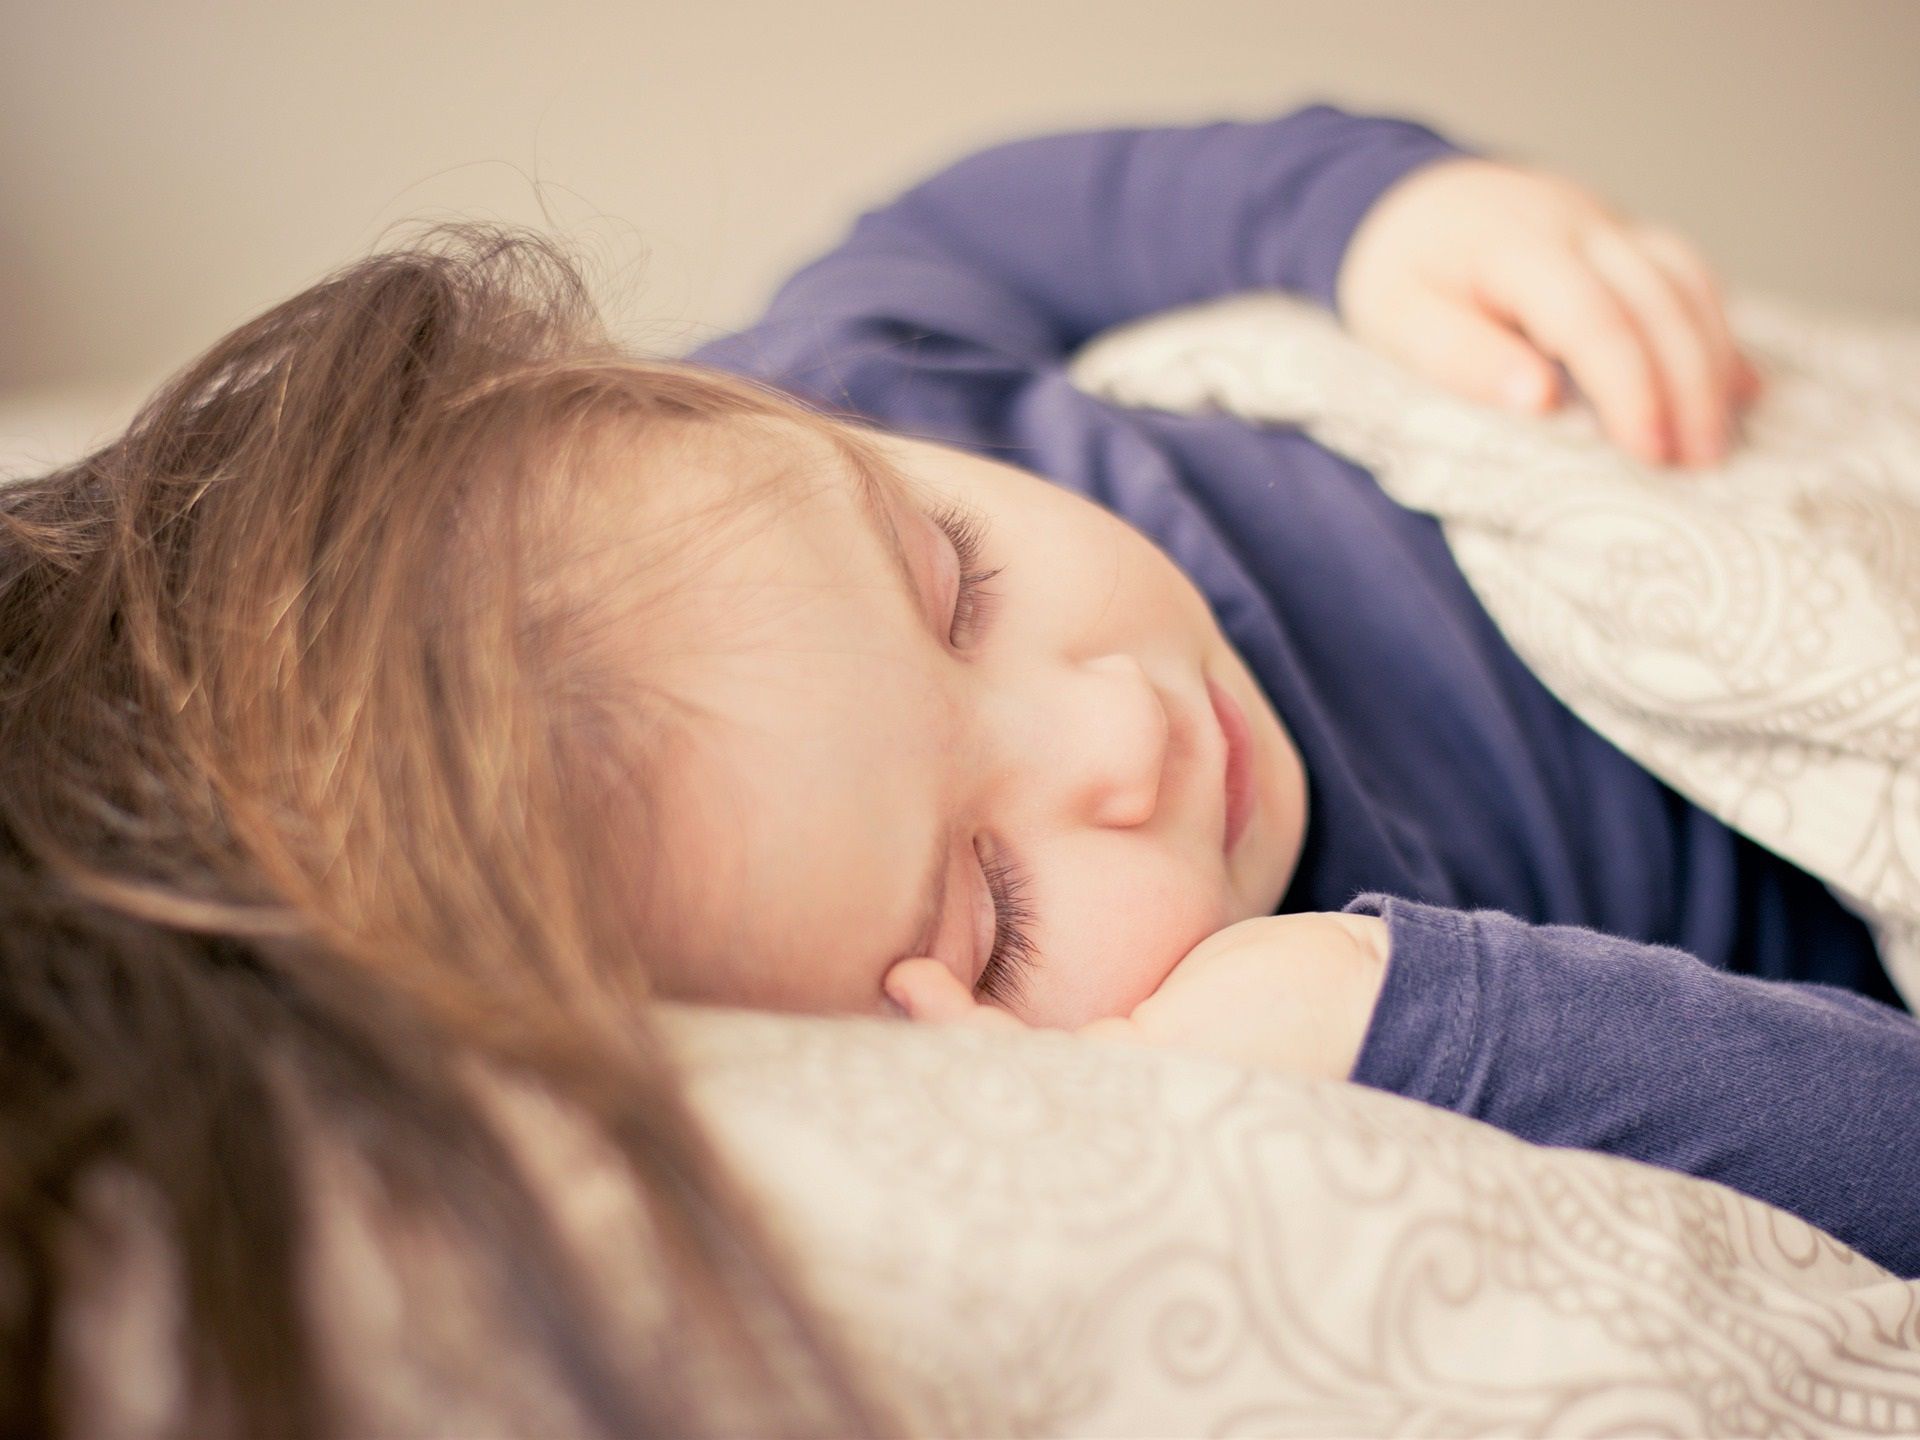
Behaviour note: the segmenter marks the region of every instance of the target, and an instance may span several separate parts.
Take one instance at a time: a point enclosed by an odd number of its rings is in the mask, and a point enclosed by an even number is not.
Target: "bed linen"
[[[1530,1145],[1473,1120],[1360,1086],[1294,1080],[1191,1057],[1047,1033],[1004,1034],[688,1009],[670,1012],[697,1106],[802,1263],[802,1272],[863,1366],[917,1433],[942,1436],[1848,1435],[1920,1432],[1920,1282],[1900,1281],[1798,1219],[1713,1183],[1613,1157]]]
[[[1607,1156],[1530,1145],[1468,1119],[1360,1087],[1303,1082],[1053,1036],[931,1034],[878,1024],[686,1012],[687,1058],[700,1104],[795,1243],[820,1294],[915,1426],[930,1434],[1106,1435],[1647,1434],[1837,1435],[1920,1431],[1920,1284],[1899,1281],[1798,1219],[1713,1183]],[[1760,297],[1735,297],[1733,323],[1771,381],[1738,453],[1712,474],[1645,468],[1616,452],[1584,405],[1529,420],[1458,401],[1356,345],[1317,306],[1260,293],[1161,314],[1098,338],[1075,359],[1073,382],[1112,402],[1300,425],[1376,474],[1393,497],[1437,516],[1468,579],[1521,654],[1583,719],[1696,803],[1820,877],[1871,921],[1894,980],[1915,999],[1920,851],[1920,330],[1851,320]]]
[[[1204,1060],[1048,1035],[984,1035],[891,1024],[666,1007],[667,1024],[702,1115],[873,1383],[915,1433],[931,1435],[1896,1435],[1920,1432],[1920,1283],[1903,1282],[1796,1218],[1714,1184],[1616,1158],[1528,1145],[1480,1123],[1362,1087],[1297,1081]],[[1513,535],[1568,565],[1583,512],[1615,517],[1621,539],[1596,560],[1622,612],[1575,606],[1576,581],[1527,603],[1554,620],[1567,608],[1588,628],[1562,625],[1567,674],[1593,656],[1632,655],[1648,630],[1677,639],[1638,669],[1622,710],[1663,738],[1642,763],[1677,765],[1690,737],[1793,731],[1721,694],[1733,659],[1767,675],[1758,602],[1776,568],[1814,597],[1823,566],[1765,530],[1738,564],[1715,551],[1717,521],[1701,521],[1705,557],[1647,578],[1661,545],[1633,510],[1592,499],[1523,524],[1520,476],[1546,449],[1568,486],[1677,487],[1674,475],[1624,475],[1578,411],[1536,423],[1476,413],[1372,366],[1365,415],[1337,405],[1365,358],[1303,315],[1245,296],[1214,313],[1149,320],[1138,356],[1096,343],[1080,376],[1095,388],[1147,376],[1160,403],[1297,407],[1338,448],[1380,447],[1388,483],[1444,491],[1465,566]],[[1811,511],[1864,550],[1851,564],[1893,583],[1909,572],[1913,498],[1874,456],[1914,430],[1874,397],[1915,359],[1904,339],[1868,354],[1851,328],[1814,356],[1795,315],[1737,310],[1776,382],[1750,437],[1774,455],[1793,437],[1861,494]],[[354,1332],[369,1412],[389,1418],[519,1413],[520,1397],[505,1360],[484,1378],[446,1367],[414,1311],[382,1302]],[[1792,759],[1720,761],[1747,833],[1792,831],[1805,768],[1843,747],[1801,739]],[[614,1276],[629,1273],[637,1231],[602,1160],[560,1156],[576,1232]],[[59,462],[110,408],[11,409],[5,474]],[[1459,501],[1452,469],[1417,464],[1419,425],[1473,458],[1487,478],[1476,508]],[[1828,626],[1794,653],[1825,666],[1863,642],[1836,600],[1819,601]],[[1898,733],[1898,664],[1883,695],[1842,737]],[[1527,582],[1490,561],[1469,574],[1510,610]],[[1290,371],[1235,347],[1267,348],[1282,327],[1307,364]],[[1176,326],[1198,319],[1231,358],[1198,360]],[[1860,865],[1844,873],[1866,898],[1905,893]],[[1827,393],[1846,375],[1857,400],[1795,398],[1799,378]],[[1723,615],[1748,639],[1725,653],[1705,644]],[[1850,459],[1842,467],[1805,426],[1819,416]],[[1785,459],[1759,496],[1797,494]],[[1709,697],[1695,717],[1674,719],[1673,693]],[[1912,855],[1889,822],[1878,853]],[[1775,598],[1787,634],[1799,594]]]
[[[1883,960],[1910,1007],[1920,1009],[1920,326],[1848,317],[1762,295],[1732,297],[1731,326],[1769,381],[1732,456],[1710,472],[1646,467],[1608,443],[1584,401],[1539,418],[1511,415],[1455,397],[1353,341],[1322,308],[1276,292],[1256,292],[1155,315],[1097,337],[1073,359],[1072,383],[1113,403],[1301,426],[1326,447],[1366,467],[1396,501],[1437,517],[1460,568],[1510,643],[1546,685],[1585,722],[1696,805],[1822,880],[1873,927]]]

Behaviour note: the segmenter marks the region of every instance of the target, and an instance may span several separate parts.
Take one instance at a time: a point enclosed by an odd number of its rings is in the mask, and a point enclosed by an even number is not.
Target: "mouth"
[[[1224,740],[1225,759],[1223,767],[1224,817],[1222,850],[1230,855],[1247,828],[1253,809],[1250,732],[1244,714],[1232,698],[1208,678],[1207,687],[1215,716]]]

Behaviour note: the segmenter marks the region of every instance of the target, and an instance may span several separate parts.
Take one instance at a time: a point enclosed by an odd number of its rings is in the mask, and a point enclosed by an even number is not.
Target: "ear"
[[[1003,1010],[980,1004],[946,965],[931,957],[912,957],[895,963],[883,979],[886,995],[914,1021],[966,1025],[981,1029],[1022,1030],[1027,1028],[1020,1020]]]

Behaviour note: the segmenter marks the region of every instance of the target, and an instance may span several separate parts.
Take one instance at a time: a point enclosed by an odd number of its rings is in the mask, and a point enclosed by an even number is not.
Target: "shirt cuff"
[[[1479,938],[1472,918],[1463,912],[1378,894],[1364,894],[1347,905],[1344,912],[1384,918],[1391,941],[1384,984],[1349,1080],[1451,1110],[1459,1110],[1481,1036],[1485,1006]]]
[[[1467,156],[1474,153],[1411,121],[1378,119],[1365,121],[1374,132],[1366,142],[1341,155],[1311,180],[1311,197],[1302,200],[1295,213],[1304,219],[1273,239],[1275,252],[1263,258],[1263,271],[1275,276],[1279,287],[1313,298],[1337,316],[1337,279],[1354,231],[1384,192],[1415,169],[1442,159]]]

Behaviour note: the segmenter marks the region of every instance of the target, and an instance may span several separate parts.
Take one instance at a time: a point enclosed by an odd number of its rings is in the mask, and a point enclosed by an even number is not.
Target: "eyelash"
[[[1011,856],[1001,853],[981,860],[995,912],[994,939],[975,993],[1008,1007],[1019,997],[1025,976],[1034,961],[1035,949],[1028,935],[1033,913],[1027,900],[1028,875]],[[962,636],[978,637],[999,595],[986,585],[1005,567],[980,570],[988,527],[983,515],[956,502],[940,506],[931,516],[955,549],[961,575],[949,640],[957,645]]]
[[[955,549],[960,573],[957,596],[950,632],[950,641],[958,645],[960,636],[978,636],[999,594],[986,586],[1004,567],[983,571],[978,568],[983,554],[987,530],[984,516],[952,502],[936,509],[931,516]]]
[[[996,912],[995,933],[990,956],[976,987],[976,993],[1009,1009],[1022,993],[1024,979],[1036,957],[1026,929],[1034,917],[1027,901],[1028,876],[1010,856],[998,854],[981,860]]]

